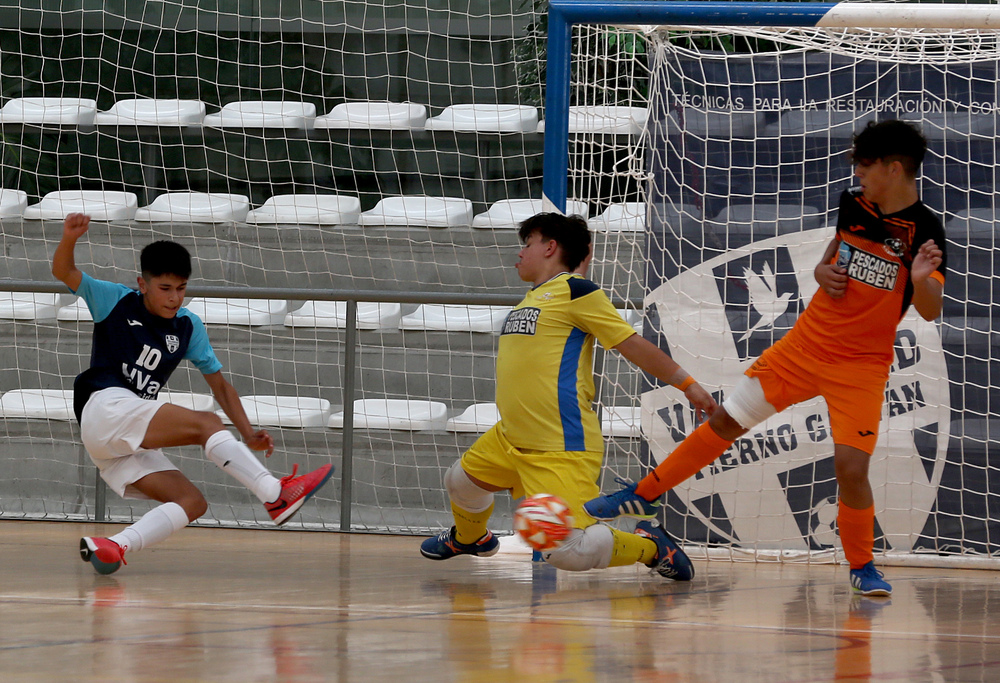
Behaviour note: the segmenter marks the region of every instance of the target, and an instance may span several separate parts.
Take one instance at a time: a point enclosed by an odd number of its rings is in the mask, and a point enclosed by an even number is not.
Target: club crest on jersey
[[[179,349],[180,341],[178,336],[170,334],[165,335],[165,339],[166,347],[169,353],[173,354]]]
[[[512,334],[534,335],[537,328],[537,323],[541,310],[533,307],[526,307],[513,310],[508,314],[501,331],[501,335]]]
[[[898,258],[902,258],[905,252],[905,246],[902,240],[895,238],[887,238],[884,242],[884,247],[888,253]]]

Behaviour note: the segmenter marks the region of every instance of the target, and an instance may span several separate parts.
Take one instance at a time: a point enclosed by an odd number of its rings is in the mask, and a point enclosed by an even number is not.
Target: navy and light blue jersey
[[[90,368],[79,375],[74,384],[74,408],[78,421],[91,394],[104,388],[124,387],[144,399],[154,400],[182,359],[190,360],[204,375],[220,371],[222,367],[211,346],[203,322],[195,315],[181,306],[174,318],[164,318],[150,313],[146,308],[141,294],[124,285],[98,280],[85,273],[76,293],[86,302],[94,321],[94,330]]]

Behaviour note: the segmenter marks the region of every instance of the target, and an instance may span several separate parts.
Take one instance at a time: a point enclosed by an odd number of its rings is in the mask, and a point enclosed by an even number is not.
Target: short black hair
[[[527,219],[520,224],[518,235],[522,243],[526,243],[531,234],[538,232],[544,240],[555,240],[562,249],[564,264],[570,271],[576,269],[588,254],[590,250],[591,236],[587,223],[582,217],[574,215],[566,216],[556,212],[546,213],[542,212]]]
[[[175,242],[162,240],[151,243],[142,249],[140,256],[140,265],[142,276],[146,279],[163,275],[174,275],[189,280],[192,270],[190,255],[186,248]]]
[[[862,131],[854,136],[853,145],[850,156],[853,163],[867,165],[879,160],[885,162],[900,161],[908,176],[915,177],[927,151],[927,140],[918,128],[909,122],[898,120],[886,120],[877,123],[873,121],[868,123]]]

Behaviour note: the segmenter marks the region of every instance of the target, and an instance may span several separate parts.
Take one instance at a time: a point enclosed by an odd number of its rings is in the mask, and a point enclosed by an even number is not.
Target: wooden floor
[[[185,529],[158,547],[128,556],[129,564],[113,576],[98,576],[78,555],[79,536],[113,533],[118,527],[87,524],[0,521],[0,679],[4,681],[714,681],[1000,681],[1000,572],[890,568],[886,572],[896,591],[891,600],[854,597],[849,590],[846,567],[698,562],[695,581],[676,584],[632,567],[570,575],[516,554],[433,562],[419,557],[417,538],[326,533]]]

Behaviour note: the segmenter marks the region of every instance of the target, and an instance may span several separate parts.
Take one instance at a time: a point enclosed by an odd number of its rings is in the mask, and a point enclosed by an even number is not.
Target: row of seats
[[[439,116],[429,117],[425,105],[407,102],[355,102],[336,105],[329,113],[317,116],[314,103],[279,101],[239,101],[225,104],[218,113],[206,114],[206,104],[199,100],[171,99],[129,99],[118,102],[106,111],[98,112],[94,99],[55,97],[28,97],[9,100],[0,110],[0,123],[91,126],[203,126],[217,128],[245,128],[406,130],[419,129],[464,132],[499,133],[545,132],[536,107],[522,105],[462,104],[446,107]],[[821,109],[784,111],[777,121],[768,121],[768,112],[752,110],[710,110],[683,107],[669,111],[666,119],[668,135],[680,132],[712,139],[746,139],[824,134],[837,139],[848,139],[877,115],[874,111],[860,112]],[[569,133],[638,135],[644,129],[649,110],[644,107],[611,106],[572,106],[569,111]],[[997,116],[964,112],[903,112],[900,117],[921,123],[926,136],[933,140],[973,137],[993,138],[997,131]]]
[[[275,101],[239,101],[225,104],[218,113],[206,114],[206,104],[198,100],[168,99],[131,99],[118,102],[106,111],[98,112],[95,99],[28,97],[9,100],[0,110],[0,123],[91,126],[202,126],[216,128],[242,128],[408,130],[418,129],[461,132],[516,133],[544,132],[537,107],[521,105],[460,104],[446,107],[439,116],[428,117],[427,107],[416,103],[356,102],[337,105],[328,114],[317,116],[315,104],[303,102]],[[570,131],[575,133],[638,134],[645,123],[647,112],[645,108],[617,106],[571,107],[570,114]]]
[[[392,399],[361,399],[354,402],[353,427],[360,429],[381,429],[414,431],[437,430],[479,433],[485,432],[500,420],[496,403],[473,404],[458,415],[448,418],[446,404],[436,401]],[[299,428],[344,428],[344,411],[332,412],[329,400],[309,397],[279,396],[243,396],[241,402],[252,424],[264,427]],[[72,390],[37,389],[33,390],[13,390],[0,395],[0,419],[28,419],[73,420]],[[640,437],[640,408],[632,406],[605,407],[602,412],[602,429],[606,436],[632,438]],[[228,418],[218,409],[212,396],[204,394],[165,391],[160,393],[160,400],[195,410],[214,410],[228,423]]]
[[[306,301],[300,308],[290,311],[286,300],[205,298],[191,298],[185,307],[208,324],[255,326],[283,324],[288,327],[346,328],[347,324],[347,303],[340,301]],[[433,304],[419,305],[414,312],[403,315],[401,303],[359,302],[357,309],[357,329],[382,331],[411,330],[498,333],[511,308],[501,306]],[[67,294],[0,292],[0,319],[17,320],[37,320],[54,319],[73,322],[85,322],[93,320],[82,299]],[[622,318],[640,332],[642,323],[641,315],[633,309],[619,309]]]
[[[520,222],[543,210],[543,200],[525,199],[498,200],[485,212],[475,215],[472,202],[464,198],[417,196],[383,198],[373,209],[362,212],[359,198],[350,196],[297,194],[272,196],[257,208],[251,210],[249,198],[244,195],[221,193],[173,192],[160,195],[147,206],[139,209],[137,196],[132,192],[67,190],[47,193],[38,204],[28,205],[26,192],[0,188],[0,216],[18,216],[32,220],[61,220],[70,213],[79,212],[86,213],[96,220],[130,220],[154,222],[244,222],[256,224],[341,225],[433,227],[453,227],[468,226],[485,229],[515,229]],[[646,212],[644,204],[631,202],[610,205],[601,215],[590,220],[591,229],[602,232],[634,232],[644,230]],[[588,217],[589,209],[585,202],[571,201],[567,203],[568,213]]]

